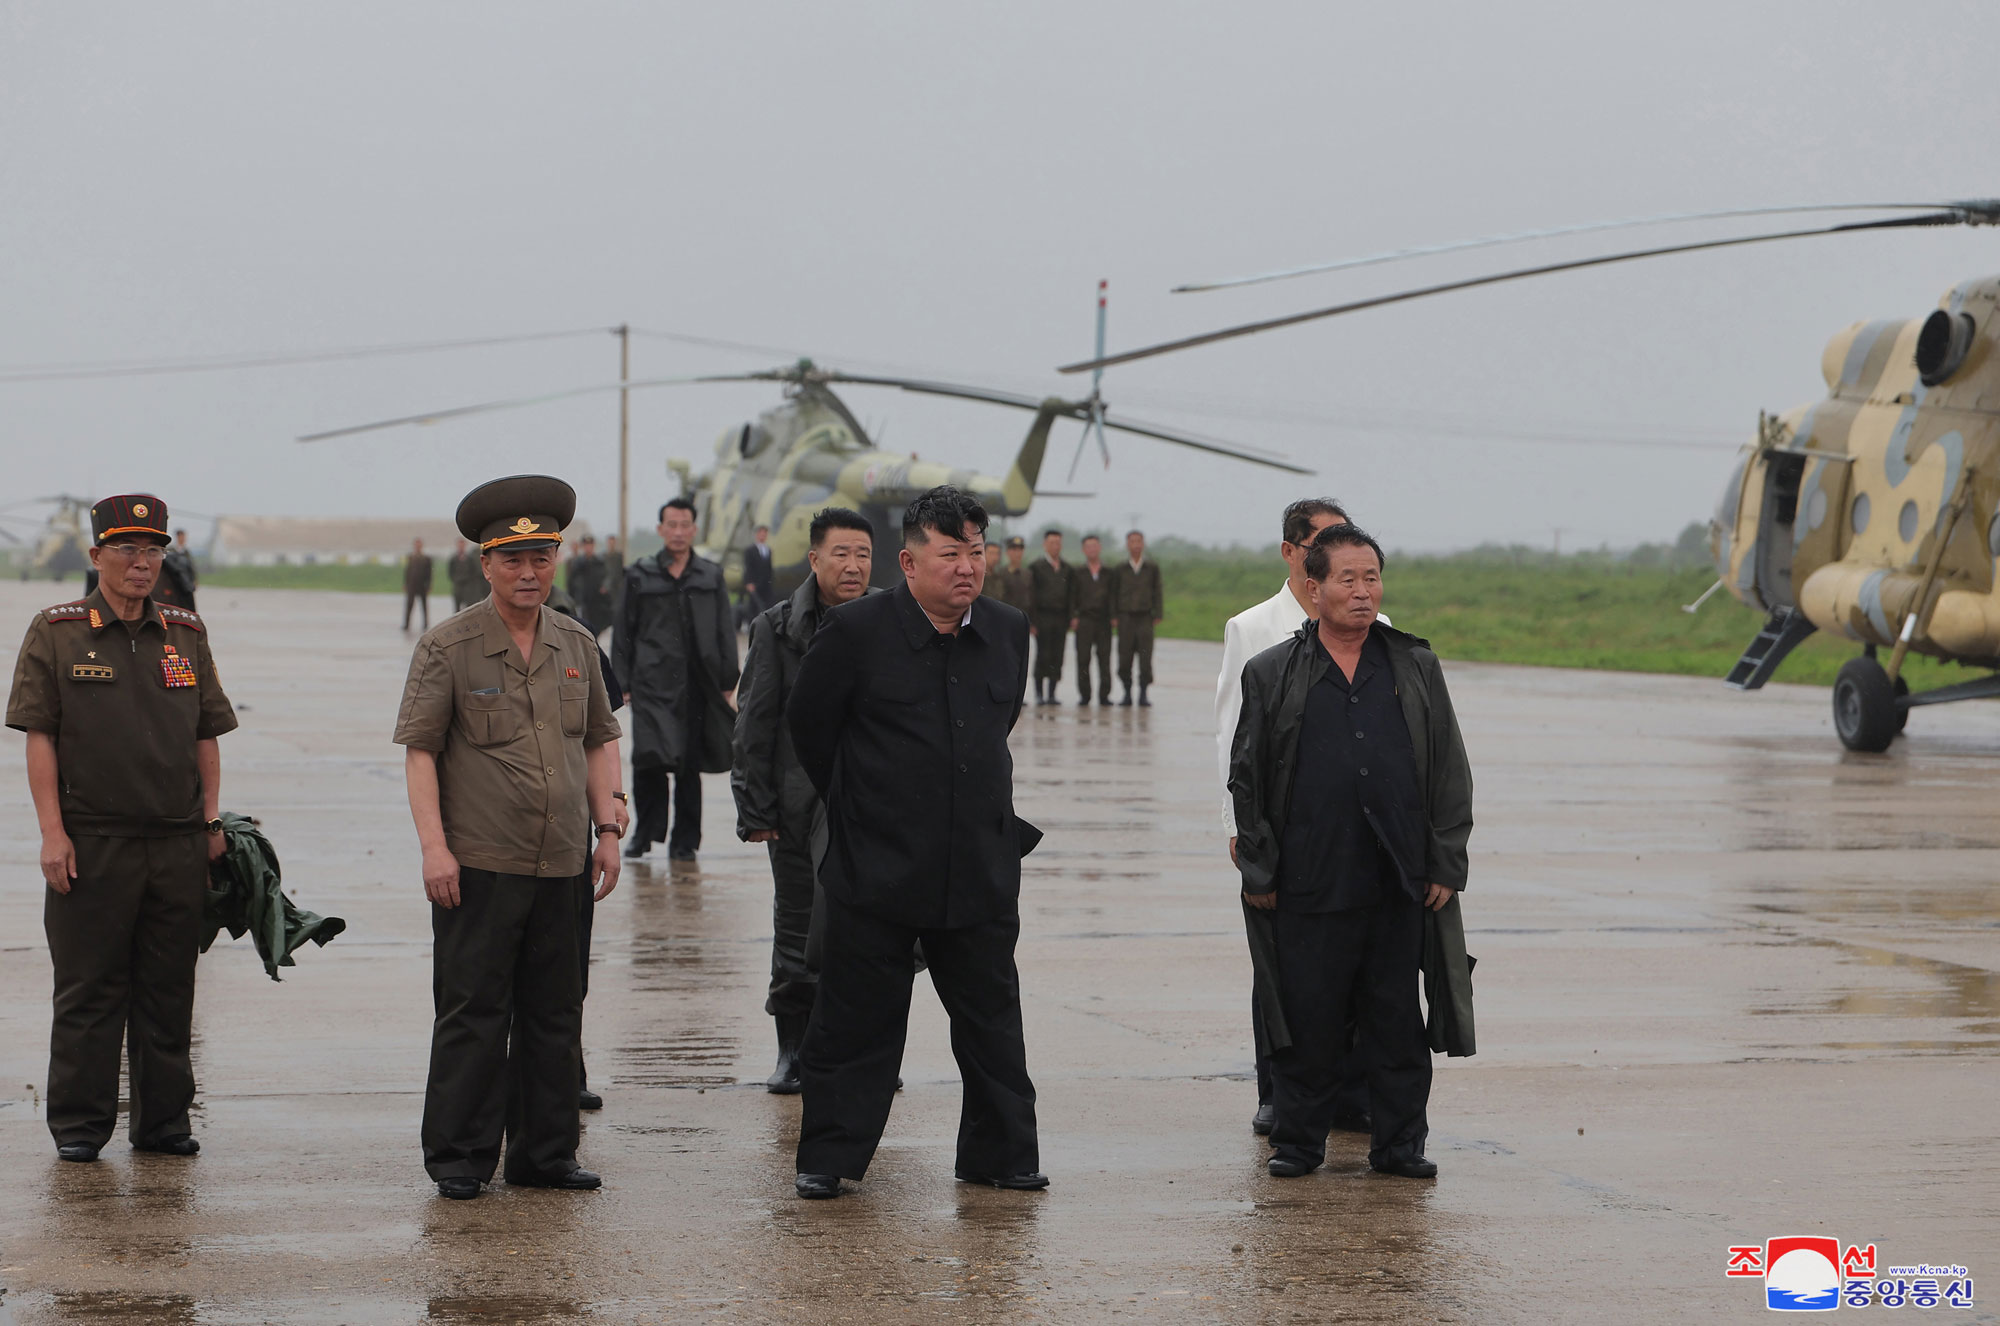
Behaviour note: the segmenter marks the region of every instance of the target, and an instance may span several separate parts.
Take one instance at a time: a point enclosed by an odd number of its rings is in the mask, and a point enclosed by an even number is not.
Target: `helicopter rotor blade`
[[[1668,214],[1575,224],[1403,248],[1357,257],[1237,277],[1187,283],[1173,287],[1171,293],[1192,293],[1243,287],[1305,276],[1536,240],[1657,225],[1682,224],[1701,221],[1851,211],[1917,211],[1964,210],[1987,213],[1996,207],[1996,199],[1955,202],[1819,204],[1738,208]]]
[[[512,398],[453,407],[302,435],[294,440],[303,443],[321,441],[372,431],[408,425],[427,424],[473,414],[529,407],[588,395],[666,385],[682,385],[714,380],[738,380],[734,377],[698,378],[642,379],[574,388],[533,396]]]
[[[1290,315],[1244,324],[1058,367],[1065,375],[1095,370],[1274,329],[1437,295],[1497,284],[1508,281],[1668,255],[1827,235],[1881,230],[2000,222],[2000,201],[1991,210],[1963,208],[1906,217],[1725,238],[1641,249],[1545,264],[1430,285]]]

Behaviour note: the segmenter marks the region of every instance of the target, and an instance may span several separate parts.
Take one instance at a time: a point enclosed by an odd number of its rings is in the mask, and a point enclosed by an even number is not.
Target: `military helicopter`
[[[40,576],[59,581],[72,572],[84,572],[89,566],[84,520],[92,505],[89,500],[68,495],[59,495],[16,504],[15,507],[47,505],[52,508],[46,518],[36,523],[35,518],[13,515],[11,509],[0,513],[0,538],[18,547],[26,547],[30,538],[34,540],[34,551],[19,562],[20,578],[25,581]],[[25,538],[6,528],[10,524],[39,524],[39,530]]]
[[[847,505],[867,515],[876,530],[875,582],[888,585],[900,577],[896,559],[903,509],[929,487],[950,483],[974,493],[994,516],[1024,516],[1036,498],[1089,495],[1038,488],[1052,428],[1059,419],[1083,423],[1077,456],[1094,435],[1107,466],[1111,455],[1103,434],[1110,429],[1296,474],[1313,473],[1272,452],[1113,415],[1106,409],[1097,380],[1083,399],[1048,398],[925,379],[846,373],[802,359],[786,367],[743,373],[635,380],[539,396],[460,407],[305,435],[298,441],[311,442],[379,429],[599,392],[712,383],[768,382],[780,386],[785,398],[753,421],[725,430],[715,440],[713,468],[697,476],[685,460],[668,462],[684,494],[696,502],[701,554],[722,563],[730,587],[740,587],[744,552],[760,524],[770,529],[776,591],[786,594],[806,578],[810,520],[825,505]],[[1034,417],[1005,477],[954,467],[879,448],[834,386],[885,387],[1030,411]],[[1100,284],[1097,345],[1102,353],[1104,301]]]
[[[1854,324],[1832,338],[1821,357],[1826,399],[1761,419],[1724,488],[1709,529],[1721,587],[1768,618],[1725,679],[1733,688],[1758,690],[1794,648],[1818,629],[1856,642],[1863,652],[1842,666],[1832,692],[1838,738],[1852,751],[1882,752],[1903,729],[1911,708],[2000,695],[2000,673],[1913,694],[1900,673],[1909,651],[1977,668],[2000,669],[2000,378],[2000,276],[1961,282],[1926,316]],[[1213,290],[1520,241],[1646,225],[1826,211],[1897,211],[1913,215],[1666,245],[1527,267],[1437,284],[1241,325],[1062,367],[1062,373],[1088,371],[1294,324],[1511,280],[1671,254],[1877,229],[2000,224],[2000,200],[1753,208],[1612,221],[1454,242],[1176,288],[1183,291]]]

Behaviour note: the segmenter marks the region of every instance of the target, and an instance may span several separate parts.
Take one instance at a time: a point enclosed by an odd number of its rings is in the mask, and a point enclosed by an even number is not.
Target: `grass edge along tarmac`
[[[1665,555],[1584,553],[1564,557],[1518,549],[1485,549],[1446,556],[1392,556],[1386,572],[1384,609],[1402,628],[1429,639],[1447,660],[1723,677],[1761,626],[1760,614],[1719,592],[1694,616],[1680,611],[1714,582],[1712,567],[1672,564]],[[1220,641],[1227,617],[1270,596],[1283,580],[1276,549],[1216,551],[1170,541],[1159,553],[1167,589],[1163,637]],[[400,566],[320,564],[216,568],[203,574],[204,591],[235,586],[397,593],[401,587]],[[1802,644],[1778,670],[1776,681],[1829,686],[1842,663],[1860,652],[1855,643],[1818,633]],[[1905,671],[1914,689],[1927,689],[1980,674],[1913,654]]]

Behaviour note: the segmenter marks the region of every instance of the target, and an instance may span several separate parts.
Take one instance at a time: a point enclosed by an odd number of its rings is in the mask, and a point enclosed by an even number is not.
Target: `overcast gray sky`
[[[291,349],[631,324],[802,351],[834,365],[894,366],[1038,392],[1079,387],[1051,370],[1089,351],[1095,280],[1111,280],[1113,348],[1480,269],[1469,257],[1206,295],[1168,295],[1173,283],[1497,231],[1716,206],[2000,194],[1992,52],[2000,48],[2000,7],[1988,3],[1334,4],[1007,3],[133,4],[0,1],[0,366]],[[1854,319],[1924,313],[1953,282],[2000,268],[2000,234],[1987,229],[1825,239],[1564,275],[1277,332],[1112,371],[1104,388],[1115,409],[1284,451],[1321,472],[1303,481],[1114,434],[1112,469],[1086,458],[1077,482],[1100,496],[1041,507],[1050,516],[1220,541],[1269,542],[1279,505],[1308,488],[1336,493],[1393,548],[1442,549],[1490,540],[1630,545],[1704,518],[1755,413],[1817,399],[1821,345]],[[191,512],[446,515],[474,481],[530,468],[564,474],[601,529],[615,508],[616,402],[608,397],[305,448],[290,439],[311,429],[615,377],[610,336],[408,358],[162,377],[0,384],[1,499],[148,488]],[[732,386],[665,389],[634,396],[635,510],[664,497],[668,456],[706,462],[716,435],[772,401],[769,391]],[[924,457],[1004,470],[1026,421],[1011,412],[856,389],[856,413]],[[766,367],[774,357],[635,341],[635,375]],[[1538,244],[1513,258],[1582,254],[1617,240]],[[1076,438],[1064,425],[1051,469],[1062,482]]]

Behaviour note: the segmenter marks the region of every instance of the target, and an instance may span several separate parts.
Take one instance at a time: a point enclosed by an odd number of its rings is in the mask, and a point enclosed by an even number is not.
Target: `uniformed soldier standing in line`
[[[1086,562],[1072,570],[1073,604],[1078,673],[1079,705],[1089,705],[1092,699],[1091,664],[1094,654],[1098,675],[1097,703],[1110,706],[1112,625],[1115,609],[1112,573],[1101,562],[1101,538],[1090,534],[1081,542]]]
[[[40,826],[45,928],[54,968],[54,1009],[46,1117],[62,1160],[92,1162],[115,1130],[120,1100],[120,1051],[129,1034],[130,1140],[135,1149],[184,1156],[198,1153],[188,1113],[196,1089],[189,1055],[195,978],[209,863],[222,854],[219,737],[238,723],[220,686],[202,622],[191,612],[149,601],[166,552],[166,507],[156,496],[137,494],[105,498],[91,512],[98,585],[86,599],[44,610],[32,621],[19,654],[5,722],[25,733],[29,784]]]
[[[989,564],[987,585],[995,597],[1024,613],[1030,613],[1033,601],[1032,573],[1023,563],[1025,541],[1020,535],[1008,537],[1005,546],[1005,564],[993,559]]]
[[[803,656],[829,610],[870,593],[874,531],[866,518],[849,508],[829,507],[817,513],[810,524],[809,578],[788,598],[752,619],[734,733],[731,784],[738,812],[737,833],[745,841],[766,843],[774,879],[773,952],[766,1012],[775,1018],[780,1057],[766,1087],[776,1095],[799,1092],[798,1053],[814,1003],[818,975],[808,944],[815,906],[815,864],[810,844],[824,809],[808,775],[798,761],[784,715]]]
[[[1029,613],[1031,631],[1036,637],[1035,667],[1036,701],[1038,705],[1059,703],[1057,687],[1061,677],[1066,636],[1074,618],[1072,568],[1061,559],[1062,535],[1057,529],[1046,530],[1043,540],[1045,555],[1031,566],[1031,606]]]
[[[415,648],[394,739],[406,748],[407,793],[422,849],[425,890],[432,904],[436,1014],[422,1131],[426,1168],[445,1198],[472,1199],[495,1173],[506,1132],[505,1179],[517,1186],[595,1189],[601,1179],[577,1165],[581,992],[577,892],[587,885],[599,901],[617,884],[619,731],[589,628],[544,606],[555,581],[560,532],[574,514],[575,492],[558,478],[529,475],[492,481],[471,491],[457,509],[459,530],[478,542],[490,598],[424,634]]]
[[[186,530],[178,528],[173,535],[173,544],[169,547],[152,595],[156,602],[168,604],[192,612],[196,610],[195,595],[197,583],[197,573],[193,557],[188,547]]]
[[[477,553],[470,549],[466,540],[461,538],[456,541],[455,550],[447,565],[447,572],[452,592],[455,612],[462,611],[486,596],[487,589]]]
[[[1123,690],[1120,706],[1130,706],[1133,702],[1134,658],[1138,661],[1138,705],[1149,706],[1148,691],[1153,678],[1152,660],[1155,631],[1165,612],[1160,567],[1145,556],[1146,542],[1143,532],[1133,529],[1127,537],[1128,560],[1113,570],[1118,636],[1118,674]]]
[[[986,578],[981,590],[981,596],[1005,602],[1006,588],[1005,583],[1000,574],[1002,548],[999,542],[989,539],[984,544],[984,560],[988,570]]]
[[[412,551],[405,561],[403,583],[405,596],[402,627],[405,632],[409,629],[413,606],[421,606],[424,630],[429,630],[428,611],[428,600],[433,584],[433,559],[423,552],[423,541],[419,538],[413,540]]]

